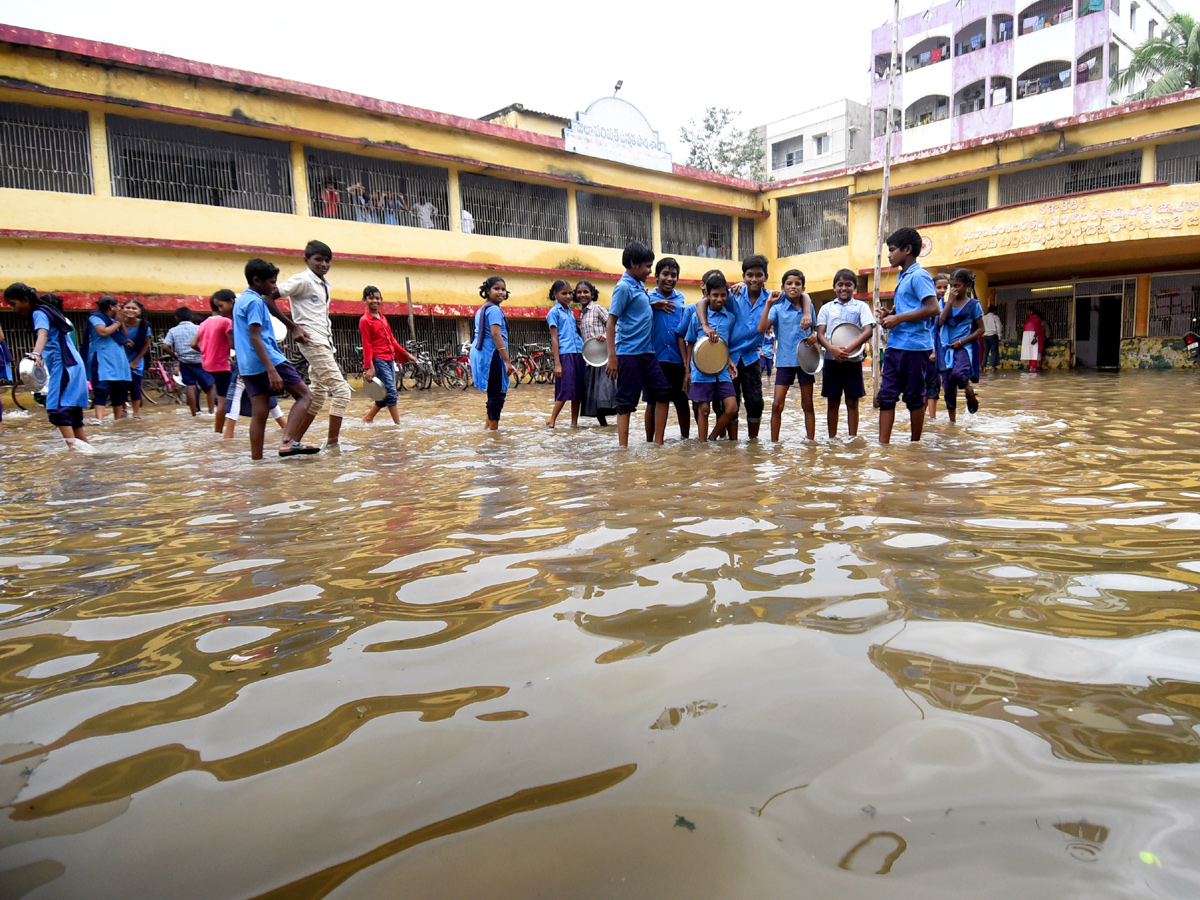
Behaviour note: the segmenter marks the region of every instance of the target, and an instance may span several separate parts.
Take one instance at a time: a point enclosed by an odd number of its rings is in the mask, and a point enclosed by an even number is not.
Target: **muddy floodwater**
[[[3,446],[0,550],[0,896],[81,900],[305,898],[923,898],[1196,898],[1200,889],[1200,373],[1004,375],[983,380],[981,413],[951,429],[941,411],[922,445],[877,446],[873,414],[856,440],[804,442],[797,409],[785,412],[783,444],[681,444],[672,421],[666,447],[618,451],[614,429],[544,430],[549,388],[511,391],[498,436],[482,433],[479,392],[401,394],[403,429],[347,424],[342,454],[251,465],[243,435],[227,446],[176,409],[151,408],[144,421],[96,430],[98,457],[69,454],[42,419],[11,420]]]

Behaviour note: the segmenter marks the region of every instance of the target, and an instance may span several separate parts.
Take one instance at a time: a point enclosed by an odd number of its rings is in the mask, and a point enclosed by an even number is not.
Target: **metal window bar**
[[[1055,60],[1034,66],[1019,75],[1017,81],[1016,100],[1072,87],[1073,64],[1067,60]]]
[[[1004,326],[1004,340],[1019,342],[1025,321],[1031,308],[1037,307],[1043,315],[1048,340],[1066,341],[1071,339],[1071,311],[1074,301],[1074,286],[1068,286],[1061,291],[1042,294],[1035,293],[1028,287],[1001,288],[996,291],[996,301]]]
[[[1162,276],[1156,276],[1151,279],[1150,292],[1149,318],[1147,336],[1151,338],[1183,338],[1188,331],[1193,330],[1193,320],[1200,315],[1200,271]]]
[[[288,143],[187,126],[112,115],[106,117],[113,193],[117,196],[294,214],[290,152]]]
[[[1019,34],[1024,35],[1073,20],[1073,9],[1070,3],[1065,4],[1060,0],[1038,0],[1040,1],[1025,8],[1018,14]]]
[[[993,43],[1000,43],[1012,39],[1014,35],[1013,20],[1013,16],[1003,15],[997,15],[993,17]]]
[[[844,246],[847,244],[848,200],[848,188],[841,188],[779,199],[778,204],[778,248],[781,256],[789,256]]]
[[[1136,324],[1136,279],[1125,279],[1122,303],[1122,316],[1121,339],[1126,340],[1135,338]]]
[[[578,190],[576,196],[579,230],[579,241],[581,245],[615,248],[623,248],[632,241],[636,240],[650,246],[652,242],[652,203],[586,192]]]
[[[486,235],[563,243],[567,243],[569,235],[567,189],[513,181],[470,173],[461,173],[459,179],[462,207],[473,217],[473,232]]]
[[[666,206],[660,206],[660,218],[662,250],[664,254],[726,259],[732,259],[732,217],[728,216]]]
[[[1094,81],[1100,80],[1104,77],[1103,58],[1103,46],[1097,46],[1080,55],[1076,64],[1076,84],[1084,84]]]
[[[525,318],[519,319],[508,318],[508,325],[509,343],[514,346],[520,346],[530,344],[549,345],[550,341],[549,331],[544,318],[529,319]]]
[[[1040,200],[1070,194],[1138,184],[1141,178],[1142,150],[1137,150],[1113,155],[1060,163],[1029,170],[1001,175],[999,179],[999,205],[1003,206]]]
[[[304,148],[312,216],[379,224],[426,228],[446,231],[450,229],[448,190],[448,173],[446,169],[314,148]]]
[[[755,253],[755,223],[753,219],[745,218],[739,218],[738,223],[738,236],[739,240],[738,245],[740,257],[743,259]]]
[[[87,112],[14,103],[0,103],[0,187],[7,188],[89,194],[93,191]]]
[[[951,221],[987,208],[988,180],[982,179],[946,187],[931,189],[909,194],[897,195],[890,198],[888,213],[889,228],[893,229],[904,226],[921,226]]]
[[[1173,184],[1200,183],[1200,139],[1194,139],[1186,142],[1159,145],[1157,149],[1156,170],[1156,180]]]

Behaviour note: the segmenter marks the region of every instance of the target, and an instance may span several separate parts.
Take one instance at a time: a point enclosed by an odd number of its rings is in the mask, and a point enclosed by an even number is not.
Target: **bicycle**
[[[159,400],[165,399],[177,404],[186,404],[186,388],[175,377],[173,373],[165,364],[162,359],[153,359],[146,364],[142,386],[144,399],[153,404],[157,404]],[[157,393],[158,399],[152,396],[151,392]]]

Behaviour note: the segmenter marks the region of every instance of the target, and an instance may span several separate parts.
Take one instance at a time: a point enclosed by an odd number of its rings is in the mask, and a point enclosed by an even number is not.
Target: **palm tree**
[[[1200,23],[1187,13],[1176,13],[1169,18],[1160,36],[1149,38],[1135,49],[1128,67],[1113,77],[1110,83],[1110,92],[1115,94],[1128,89],[1137,81],[1145,81],[1145,88],[1131,92],[1125,96],[1125,102],[1154,98],[1200,87]]]

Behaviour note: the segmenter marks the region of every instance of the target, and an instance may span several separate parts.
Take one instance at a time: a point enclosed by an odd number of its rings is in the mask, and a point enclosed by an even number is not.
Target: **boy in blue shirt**
[[[667,257],[658,261],[655,267],[656,289],[650,294],[653,313],[652,336],[656,357],[671,391],[670,402],[675,406],[681,439],[687,439],[690,433],[690,416],[688,400],[684,385],[686,369],[679,349],[677,333],[681,322],[685,321],[688,310],[686,298],[676,288],[680,275],[679,264],[675,258]],[[647,402],[645,421],[647,441],[653,440],[654,414],[648,394],[642,398]]]
[[[887,238],[890,265],[899,267],[900,272],[894,294],[894,308],[882,318],[881,323],[889,332],[887,352],[883,356],[881,383],[878,400],[880,410],[879,439],[881,444],[889,444],[894,423],[896,402],[902,397],[910,413],[912,442],[920,441],[925,417],[926,380],[930,354],[934,350],[933,320],[939,313],[934,282],[917,261],[923,243],[916,229],[907,227],[898,230]]]
[[[728,284],[720,271],[706,275],[703,286],[710,328],[702,329],[697,316],[684,317],[678,327],[677,345],[688,366],[685,383],[689,399],[696,403],[698,437],[701,442],[718,439],[727,429],[736,411],[733,381],[737,373],[736,365],[730,360],[728,366],[717,375],[704,374],[696,366],[692,357],[692,349],[695,343],[710,330],[728,345],[737,321],[736,309],[728,305]],[[710,434],[707,429],[711,405],[718,405],[718,418]]]
[[[630,416],[636,410],[643,391],[654,406],[654,429],[652,437],[655,444],[663,444],[671,392],[655,354],[652,336],[652,311],[650,297],[644,283],[649,276],[654,259],[654,252],[639,241],[633,241],[625,249],[621,260],[625,270],[613,291],[606,331],[609,358],[607,368],[608,377],[617,382],[615,404],[618,415],[619,447],[627,447]]]
[[[314,454],[320,449],[302,444],[301,439],[311,419],[308,415],[312,395],[295,369],[286,359],[275,341],[271,317],[266,301],[277,297],[278,266],[255,257],[246,264],[245,273],[248,287],[237,299],[234,306],[232,331],[237,359],[246,394],[251,402],[250,440],[253,460],[262,459],[265,429],[271,397],[280,390],[286,390],[295,401],[278,449],[279,457]]]

